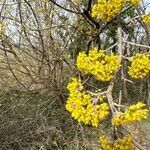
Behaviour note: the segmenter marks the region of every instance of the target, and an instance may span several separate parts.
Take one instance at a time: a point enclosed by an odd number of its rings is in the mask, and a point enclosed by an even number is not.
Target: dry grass
[[[106,133],[111,133],[109,126],[103,125],[101,130],[86,126],[82,126],[81,124],[77,124],[71,117],[69,113],[65,109],[65,104],[66,94],[65,90],[61,96],[56,93],[44,93],[42,94],[38,92],[28,92],[16,90],[10,90],[8,91],[1,91],[0,94],[0,149],[3,150],[99,150],[100,146],[98,142],[98,138],[102,130],[106,130]],[[135,127],[135,129],[137,132],[135,136],[139,137],[137,140],[148,150],[150,146],[150,120],[146,121],[142,122],[138,132]],[[107,126],[109,128],[104,128]],[[135,134],[135,132],[132,133]]]
[[[37,92],[25,92],[14,90],[9,91],[0,93],[0,149],[3,150],[40,150],[38,149],[45,150],[98,150],[99,146],[97,139],[99,131],[94,129],[90,127],[84,127],[78,124],[71,118],[69,113],[65,110],[64,105],[59,105],[57,101],[47,94],[40,94]]]

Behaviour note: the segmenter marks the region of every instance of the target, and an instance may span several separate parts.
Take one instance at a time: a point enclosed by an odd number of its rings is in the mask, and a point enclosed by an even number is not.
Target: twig
[[[130,61],[131,61],[130,58],[123,55],[121,55],[122,58],[127,60]]]
[[[102,92],[94,93],[90,91],[86,91],[93,96],[94,96],[92,99],[93,103],[96,104],[97,104],[98,101],[100,96],[108,94],[107,93],[107,91]]]
[[[121,107],[122,95],[122,90],[120,90],[119,97],[119,103],[118,108],[119,112],[121,109],[120,105]]]
[[[84,14],[82,12],[78,12],[65,8],[59,4],[57,3],[53,0],[49,0],[49,2],[51,2],[57,6],[58,7],[66,11],[77,14]]]
[[[133,139],[132,138],[132,143],[140,150],[146,150],[144,147]],[[124,130],[121,130],[125,132],[125,134],[128,134],[129,136],[130,132],[126,129],[124,128],[126,127],[122,127],[120,128]]]
[[[116,42],[116,43],[112,45],[105,50],[106,51],[110,50],[118,44],[118,42]]]
[[[125,43],[136,46],[137,47],[141,47],[150,49],[150,46],[145,45],[137,44],[133,42],[125,41],[121,41],[124,43]]]
[[[85,78],[85,81],[81,84],[84,85],[91,77],[92,76],[88,76],[86,80]]]
[[[119,104],[118,104],[114,102],[114,105],[118,107],[122,107],[125,108],[126,106]]]
[[[117,111],[115,107],[112,95],[112,91],[114,86],[115,77],[110,83],[107,90],[106,95],[109,106],[112,113],[113,118],[116,114],[116,110]]]
[[[123,77],[122,78],[122,79],[133,84],[133,81],[130,80]]]

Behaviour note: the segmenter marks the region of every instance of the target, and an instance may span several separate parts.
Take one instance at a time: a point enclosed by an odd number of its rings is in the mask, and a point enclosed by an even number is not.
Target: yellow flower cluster
[[[127,136],[122,139],[119,139],[117,140],[113,143],[109,141],[106,137],[107,136],[101,136],[99,139],[101,146],[103,149],[104,150],[136,150],[134,146],[132,144],[132,137],[131,136]]]
[[[119,56],[113,54],[107,55],[105,54],[103,50],[98,51],[97,47],[92,50],[90,50],[88,55],[87,56],[84,52],[80,52],[77,58],[77,62],[76,64],[79,70],[87,74],[91,74],[95,76],[98,79],[102,81],[108,81],[112,79],[113,77],[114,72],[120,67],[120,61]]]
[[[92,9],[92,17],[95,17],[97,20],[101,20],[105,22],[105,21],[108,22],[112,20],[114,16],[121,12],[121,11],[127,2],[128,3],[132,3],[130,4],[137,6],[135,5],[139,5],[140,0],[98,0],[98,3],[93,6]]]
[[[143,15],[142,18],[143,22],[148,24],[149,22],[150,24],[150,13],[146,15]]]
[[[131,124],[129,123],[134,123],[138,121],[140,121],[147,118],[148,116],[148,110],[142,107],[145,107],[145,104],[141,102],[139,102],[135,105],[133,105],[128,108],[128,110],[124,113],[118,115],[120,116],[116,116],[116,117],[112,119],[112,123],[117,126]]]
[[[72,117],[78,121],[79,122],[83,122],[83,123],[92,125],[93,127],[97,127],[100,121],[104,120],[105,118],[109,113],[109,108],[107,103],[97,104],[93,104],[91,100],[91,95],[87,94],[83,91],[83,87],[80,80],[78,80],[75,78],[73,78],[71,83],[69,83],[67,87],[70,92],[70,94],[67,101],[66,105],[66,109],[71,113]]]
[[[131,57],[131,61],[132,61],[131,67],[129,67],[129,69],[128,73],[131,77],[136,78],[142,78],[148,75],[149,73],[150,75],[150,54],[141,54],[137,53],[136,55]]]
[[[103,102],[106,97],[107,96],[103,95],[99,97],[99,101],[102,102]]]
[[[128,0],[126,1],[132,4],[132,5],[137,6],[140,4],[140,0]]]
[[[92,11],[92,17],[98,18],[96,19],[99,20],[100,20],[108,22],[112,20],[114,16],[120,12],[125,2],[124,0],[98,0],[98,3],[93,6]]]

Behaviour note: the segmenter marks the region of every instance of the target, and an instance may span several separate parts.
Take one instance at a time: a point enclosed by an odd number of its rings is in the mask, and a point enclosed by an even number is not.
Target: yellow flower
[[[124,7],[125,7],[127,3],[135,6],[138,6],[140,2],[140,0],[98,0],[98,3],[94,4],[93,8],[92,9],[92,17],[94,17],[98,20],[103,20],[101,21],[107,22],[111,21],[115,15],[119,14]]]
[[[102,146],[103,150],[136,150],[134,146],[132,144],[132,137],[130,136],[123,137],[122,139],[119,139],[114,142],[112,142],[105,136],[101,136],[99,139],[100,145],[101,143],[101,148]]]
[[[150,62],[150,54],[141,54],[137,53],[135,56],[131,57],[131,61],[132,61],[131,67],[127,67],[129,68],[128,74],[133,78],[142,78],[150,74],[150,64],[149,66]]]
[[[115,54],[106,55],[104,52],[104,50],[99,50],[99,52],[97,48],[92,49],[94,50],[90,50],[88,55],[87,56],[84,52],[80,52],[77,58],[77,62],[76,64],[78,69],[83,72],[87,74],[91,74],[95,76],[98,79],[102,81],[110,81],[113,77],[114,72],[120,67],[120,61],[119,56],[113,55]]]
[[[83,87],[81,83],[80,82],[82,81],[75,79],[77,78],[72,78],[72,81],[74,82],[72,82],[67,85],[67,89],[71,92],[72,91],[78,91],[83,90]]]
[[[150,13],[146,14],[148,15],[143,15],[142,18],[143,22],[149,24],[150,22]]]
[[[71,114],[71,116],[79,122],[83,122],[83,123],[92,125],[94,127],[98,127],[100,121],[104,120],[105,118],[109,113],[109,108],[107,103],[97,104],[93,104],[93,102],[91,100],[91,95],[87,94],[83,91],[84,89],[84,88],[81,83],[81,80],[75,79],[77,78],[72,78],[72,82],[68,83],[68,86],[67,86],[70,92],[69,96],[66,103],[66,108]],[[103,95],[102,97],[104,97]]]
[[[138,104],[132,105],[130,106],[125,113],[119,113],[118,116],[117,116],[112,119],[112,123],[117,126],[130,124],[132,123],[136,123],[134,122],[140,121],[147,118],[148,116],[148,109],[143,108],[145,107],[145,104],[141,102],[136,103]]]
[[[128,0],[129,2],[135,6],[138,6],[140,4],[140,0]]]

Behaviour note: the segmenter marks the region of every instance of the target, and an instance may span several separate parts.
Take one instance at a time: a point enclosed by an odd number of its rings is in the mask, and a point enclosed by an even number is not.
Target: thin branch
[[[49,2],[51,2],[60,8],[66,11],[77,14],[84,14],[82,12],[78,12],[65,8],[59,4],[57,3],[53,0],[49,0]]]
[[[133,84],[133,81],[130,80],[123,77],[122,78],[122,79],[128,82]]]
[[[125,108],[126,106],[118,104],[114,102],[114,104],[115,106]]]
[[[115,79],[113,79],[110,83],[108,87],[106,95],[108,103],[109,103],[109,106],[111,110],[113,118],[116,114],[116,110],[117,111],[115,107],[112,95],[113,87],[114,87],[114,83]]]
[[[146,150],[144,147],[133,139],[132,138],[132,143],[140,150]],[[121,127],[122,130],[120,131],[125,133],[122,134],[126,134],[130,135],[130,133],[125,127]]]
[[[107,48],[105,51],[109,51],[110,50],[114,47],[118,45],[118,42],[116,42],[116,43]]]
[[[137,47],[141,47],[150,49],[150,46],[138,44],[133,42],[125,41],[121,41],[124,43],[125,43],[136,46]]]

